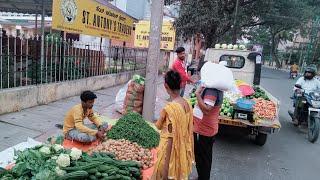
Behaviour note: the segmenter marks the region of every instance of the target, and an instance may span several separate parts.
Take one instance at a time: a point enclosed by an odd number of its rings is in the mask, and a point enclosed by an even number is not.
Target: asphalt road
[[[320,179],[320,140],[312,145],[307,139],[307,135],[291,124],[291,120],[287,112],[291,105],[290,97],[292,92],[292,88],[296,80],[288,80],[288,73],[280,71],[263,68],[261,85],[280,100],[280,120],[282,127],[279,132],[268,136],[267,143],[261,147],[253,144],[248,137],[242,136],[237,133],[233,130],[233,133],[224,133],[218,136],[214,146],[213,157],[214,155],[211,179],[222,180],[278,180],[313,180]]]

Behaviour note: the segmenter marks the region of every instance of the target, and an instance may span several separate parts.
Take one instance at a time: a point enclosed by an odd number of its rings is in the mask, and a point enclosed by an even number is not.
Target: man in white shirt
[[[299,78],[295,85],[297,85],[301,86],[302,89],[307,93],[309,93],[313,91],[318,91],[316,90],[320,89],[320,81],[315,78],[316,73],[316,69],[312,67],[307,67],[304,73],[304,76]],[[298,103],[295,95],[294,96],[294,105],[295,109],[293,117],[293,123],[297,125],[298,123],[297,115],[298,111],[298,107],[296,107],[297,103]],[[295,86],[294,90],[298,89]]]
[[[308,93],[310,92],[315,91],[318,89],[320,89],[320,81],[315,78],[316,72],[316,70],[314,68],[308,67],[306,69],[303,77],[300,77],[296,83],[296,85],[300,85],[303,90]]]

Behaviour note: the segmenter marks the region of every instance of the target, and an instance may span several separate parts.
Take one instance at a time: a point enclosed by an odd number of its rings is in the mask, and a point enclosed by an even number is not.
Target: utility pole
[[[154,116],[156,96],[157,85],[158,69],[158,61],[160,58],[160,40],[162,27],[163,17],[164,0],[152,0],[151,9],[150,29],[148,54],[146,71],[145,86],[144,98],[143,107],[143,117],[147,120],[152,121],[154,120]]]

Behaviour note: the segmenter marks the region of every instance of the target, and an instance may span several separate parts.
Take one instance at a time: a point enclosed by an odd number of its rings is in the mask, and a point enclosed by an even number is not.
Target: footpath
[[[66,112],[73,106],[80,103],[79,95],[61,100],[45,105],[38,106],[22,110],[23,111],[0,115],[0,151],[25,141],[30,137],[38,141],[44,142],[49,137],[62,134],[62,131],[54,126],[57,124],[63,124],[63,120]],[[96,91],[97,99],[94,106],[94,110],[102,116],[114,119],[120,117],[120,114],[115,111],[115,99],[117,92],[125,85],[122,85]],[[169,97],[166,92],[163,85],[163,78],[159,77],[157,84],[158,85],[156,107],[155,113],[159,113],[161,108],[163,107]]]

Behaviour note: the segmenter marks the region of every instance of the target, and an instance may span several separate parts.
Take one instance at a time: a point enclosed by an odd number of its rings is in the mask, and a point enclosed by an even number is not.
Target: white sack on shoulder
[[[206,62],[203,66],[201,70],[201,80],[206,88],[215,88],[222,91],[227,91],[232,89],[233,87],[234,79],[232,71],[228,68],[221,64],[217,64],[210,62]]]

